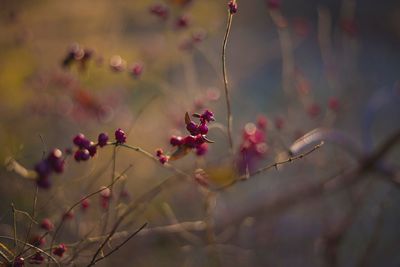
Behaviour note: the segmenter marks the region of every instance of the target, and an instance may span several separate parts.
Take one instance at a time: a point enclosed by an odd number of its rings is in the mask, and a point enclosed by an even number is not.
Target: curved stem
[[[222,69],[224,84],[225,98],[226,102],[227,114],[227,126],[228,130],[227,132],[229,143],[230,149],[230,153],[233,154],[233,149],[232,128],[232,116],[230,99],[228,85],[228,80],[226,66],[226,53],[227,43],[231,27],[233,15],[230,13],[228,13],[228,18],[227,25],[224,37],[222,49]]]

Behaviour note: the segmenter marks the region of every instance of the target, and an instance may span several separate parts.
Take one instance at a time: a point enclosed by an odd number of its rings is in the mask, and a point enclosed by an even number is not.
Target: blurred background
[[[79,132],[96,142],[99,133],[106,132],[112,137],[116,128],[125,129],[128,144],[141,147],[154,155],[157,148],[173,151],[168,139],[173,135],[185,135],[184,114],[212,110],[217,121],[210,125],[208,137],[215,141],[203,157],[192,153],[171,163],[190,174],[201,168],[207,175],[215,205],[210,204],[208,191],[196,182],[173,178],[154,195],[146,196],[120,229],[121,235],[110,243],[112,248],[146,221],[149,229],[136,237],[98,265],[113,266],[400,266],[400,257],[397,251],[400,241],[400,197],[397,185],[387,181],[387,177],[399,181],[399,147],[394,147],[382,163],[390,167],[390,175],[377,171],[365,172],[356,184],[328,194],[316,194],[285,202],[285,198],[310,183],[326,180],[357,168],[358,163],[399,128],[400,102],[400,2],[395,0],[378,1],[334,0],[256,0],[238,1],[238,11],[234,16],[226,53],[229,84],[233,111],[234,169],[226,135],[226,113],[221,60],[222,44],[227,22],[227,1],[218,0],[50,1],[0,0],[0,161],[6,163],[0,170],[0,236],[13,236],[13,215],[10,203],[20,210],[32,212],[36,184],[9,170],[10,158],[30,170],[54,147],[64,152],[74,148],[71,140]],[[139,154],[120,147],[116,157],[116,173],[122,173],[128,165],[132,165],[114,191],[119,200],[106,212],[99,196],[93,196],[88,210],[77,207],[74,217],[63,226],[56,241],[72,245],[60,263],[86,267],[100,243],[92,242],[84,250],[78,241],[86,242],[89,237],[101,236],[105,219],[111,223],[134,201],[172,175],[171,171]],[[113,148],[105,146],[91,161],[78,163],[68,156],[63,175],[53,175],[51,188],[38,190],[35,219],[50,218],[55,224],[59,223],[65,210],[81,198],[111,182]],[[288,152],[295,140],[316,128],[329,129],[328,142],[305,158],[268,171],[223,190],[214,190],[230,182],[234,173],[241,175],[289,156]],[[18,215],[19,238],[24,241],[30,224],[28,218]],[[256,132],[263,136],[254,146],[247,138]],[[163,226],[188,222],[189,230],[180,225],[176,231]],[[44,233],[35,224],[30,232],[33,237]],[[50,246],[51,232],[42,248]],[[11,240],[1,239],[2,244],[11,245]]]

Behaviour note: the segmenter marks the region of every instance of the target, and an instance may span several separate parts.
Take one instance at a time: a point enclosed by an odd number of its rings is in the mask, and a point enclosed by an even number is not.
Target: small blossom
[[[126,141],[126,137],[127,139],[125,132],[121,129],[120,128],[115,131],[115,138],[118,144],[124,144]]]

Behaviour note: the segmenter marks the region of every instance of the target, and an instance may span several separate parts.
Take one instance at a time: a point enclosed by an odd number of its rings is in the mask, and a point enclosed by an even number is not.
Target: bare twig
[[[135,236],[143,229],[147,226],[148,223],[146,222],[137,230],[128,236],[122,243],[118,245],[113,249],[109,252],[103,256],[97,259],[92,263],[88,265],[88,267],[94,265],[98,262],[104,259],[109,256],[115,252],[124,245],[131,239]]]
[[[28,243],[26,243],[26,245],[35,250],[44,254],[53,261],[59,266],[60,266],[59,262],[52,256],[44,250],[41,249],[35,246]],[[1,239],[14,240],[12,237],[4,236],[0,236]],[[24,243],[25,245],[25,242],[21,240],[17,239],[15,240],[20,243]]]
[[[315,146],[311,149],[303,153],[296,156],[290,157],[288,159],[281,161],[276,162],[261,168],[252,173],[243,175],[233,180],[229,183],[217,189],[218,190],[222,190],[227,188],[235,184],[239,181],[244,181],[248,180],[248,178],[258,175],[272,168],[276,168],[281,165],[295,161],[303,158],[307,156],[317,150],[323,146],[324,142],[322,142]]]
[[[82,198],[71,206],[66,212],[67,213],[71,212],[71,211],[83,201],[107,189],[108,189],[120,179],[124,176],[124,175],[132,166],[133,165],[129,165],[119,176],[115,178],[113,182],[107,186],[100,189],[89,194]],[[64,222],[63,218],[58,225],[53,235],[50,247],[52,247],[57,236],[57,235],[61,229],[62,226]]]
[[[230,98],[228,84],[228,80],[226,66],[226,51],[228,39],[230,33],[232,22],[233,16],[234,15],[229,12],[228,13],[228,17],[225,34],[224,36],[222,48],[222,69],[224,85],[225,96],[227,112],[227,132],[231,154],[233,154],[233,148],[232,127],[232,115]]]

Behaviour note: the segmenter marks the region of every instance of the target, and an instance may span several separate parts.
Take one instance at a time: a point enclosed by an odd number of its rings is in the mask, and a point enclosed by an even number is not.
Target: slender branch
[[[111,182],[111,186],[109,187],[110,191],[110,194],[112,194],[113,190],[113,186],[115,179],[116,164],[117,146],[116,144],[113,149],[112,161],[112,165]],[[106,233],[109,219],[110,214],[109,209],[110,211],[110,203],[107,204],[105,213],[106,212],[105,216],[106,216],[104,223],[102,232],[103,234]],[[111,198],[109,201],[111,202]]]
[[[118,145],[135,151],[142,154],[150,159],[154,160],[156,163],[160,165],[158,159],[159,158],[157,158],[149,152],[139,147],[129,145],[125,144],[120,144]],[[168,163],[161,165],[172,170],[176,173],[188,177],[186,178],[190,178],[192,176],[174,166]]]
[[[133,166],[131,165],[129,165],[119,176],[115,178],[113,182],[107,186],[100,189],[89,194],[82,198],[71,206],[67,211],[66,213],[68,213],[70,212],[83,201],[107,189],[108,189],[120,179],[121,179],[126,172]],[[50,247],[52,247],[56,238],[57,235],[61,229],[62,226],[64,222],[63,218],[57,227],[53,236],[52,239]],[[52,253],[51,251],[50,254]]]
[[[11,203],[11,207],[13,215],[13,230],[14,244],[15,249],[17,246],[17,230],[16,215],[16,211],[13,203]]]
[[[307,156],[317,150],[323,146],[324,142],[322,142],[315,146],[311,149],[303,153],[296,156],[290,157],[288,159],[281,161],[276,162],[261,168],[252,173],[243,175],[233,180],[229,183],[217,189],[218,190],[222,190],[227,188],[235,184],[239,181],[244,181],[248,180],[248,178],[258,175],[272,168],[276,168],[281,165],[295,161],[303,158]]]
[[[35,249],[35,250],[44,254],[53,261],[59,266],[61,266],[60,265],[56,259],[44,250],[41,249],[35,246],[28,243],[25,244],[31,248]],[[4,236],[0,235],[0,237],[1,239],[14,240],[13,238],[6,236]],[[20,243],[25,243],[24,241],[17,239],[15,240]]]
[[[126,238],[122,243],[118,245],[112,250],[103,256],[94,261],[93,264],[87,265],[90,266],[91,266],[104,259],[109,256],[115,252],[124,245],[131,239],[135,236],[143,229],[147,226],[148,223],[146,221],[141,227]]]
[[[232,128],[232,115],[230,98],[228,86],[228,80],[226,66],[226,53],[227,43],[230,32],[232,21],[233,16],[234,15],[229,12],[228,13],[228,17],[225,34],[224,36],[222,48],[222,69],[224,85],[225,96],[227,112],[227,132],[231,154],[233,154],[233,149]]]
[[[32,228],[33,224],[35,221],[34,219],[36,214],[36,210],[38,195],[38,187],[36,184],[35,189],[35,191],[33,201],[32,214],[32,218],[29,225],[25,241],[25,243],[22,249],[20,255],[19,253],[19,257],[25,249],[26,245],[26,243],[28,243],[29,238]]]

